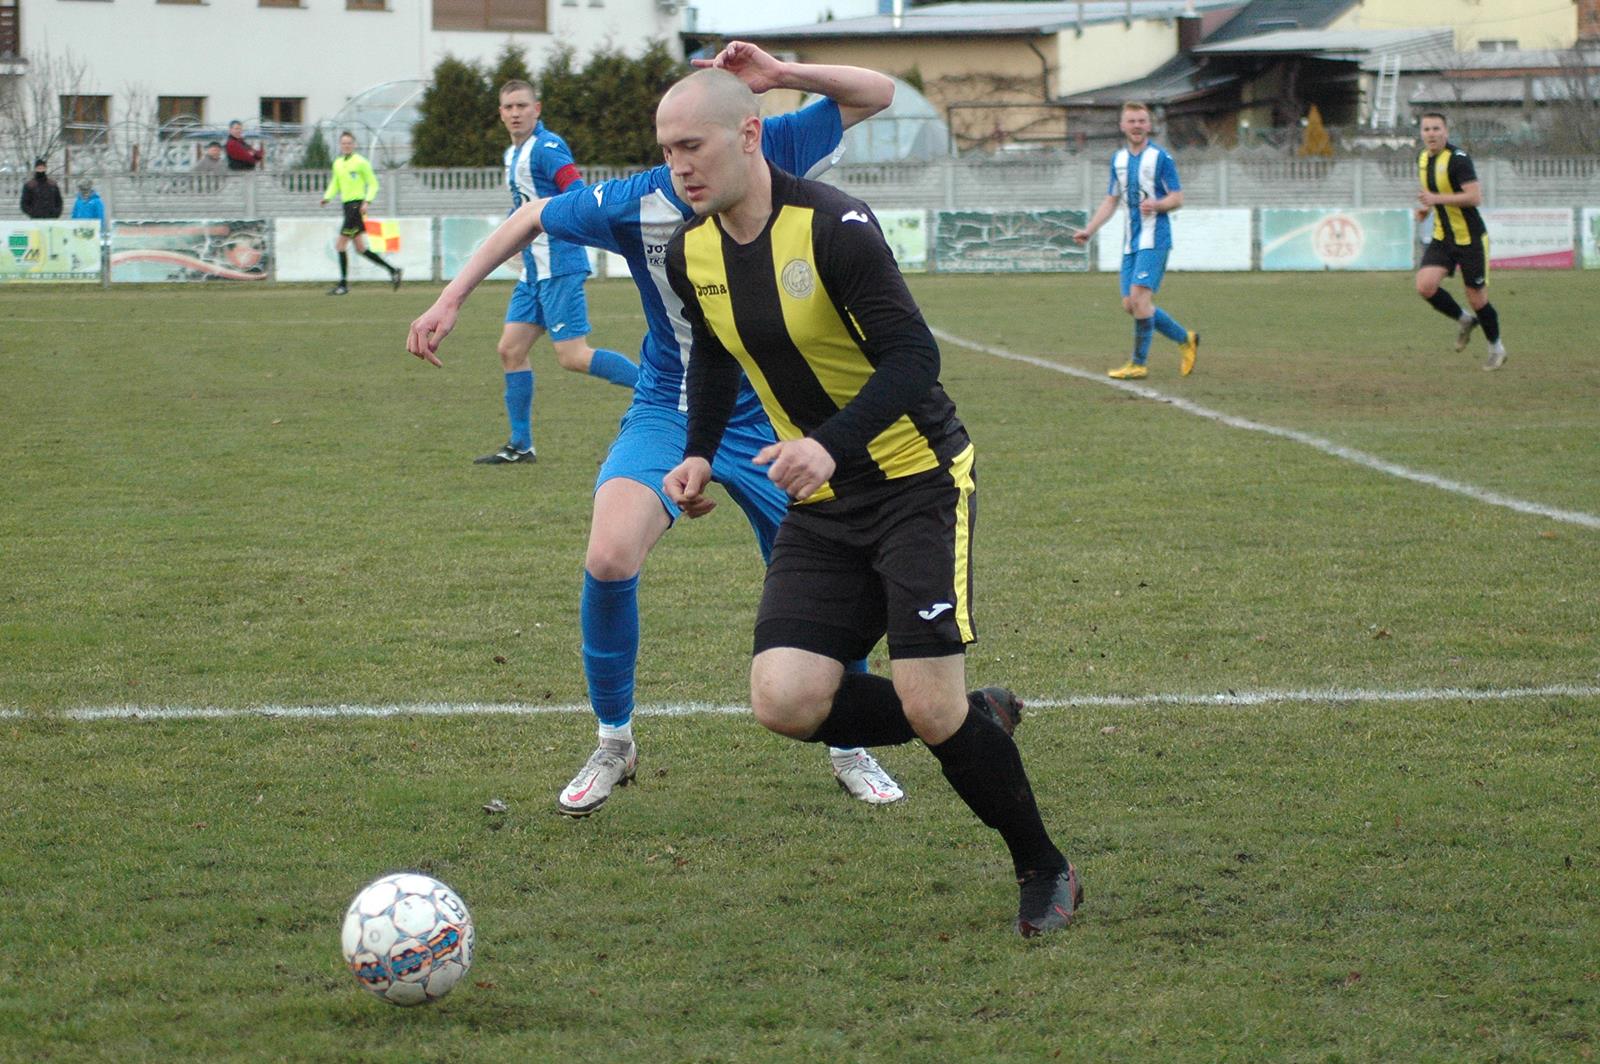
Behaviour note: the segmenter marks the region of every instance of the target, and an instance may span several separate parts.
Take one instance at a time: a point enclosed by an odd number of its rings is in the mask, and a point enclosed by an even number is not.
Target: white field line
[[[1557,508],[1509,496],[1490,490],[1403,466],[1369,453],[1300,431],[1276,426],[1225,413],[1144,385],[1111,379],[1103,374],[969,340],[935,327],[932,332],[941,340],[1002,359],[1022,363],[1121,390],[1139,397],[1168,404],[1187,413],[1239,429],[1261,433],[1304,445],[1340,459],[1392,476],[1461,495],[1484,503],[1600,531],[1600,515]]]
[[[1238,692],[1084,696],[1056,699],[1023,699],[1031,709],[1119,708],[1204,706],[1221,707],[1249,707],[1273,704],[1411,703],[1454,700],[1473,701],[1506,701],[1538,697],[1600,698],[1600,685],[1559,684],[1534,687],[1496,688],[1347,689],[1343,688],[1267,690]],[[72,708],[56,714],[32,714],[16,709],[0,710],[0,718],[43,717],[81,722],[116,720],[214,720],[252,717],[298,719],[490,716],[526,717],[565,714],[590,715],[588,704],[543,705],[459,703],[408,703],[384,705],[293,706],[274,705],[246,708],[229,708],[132,705]],[[748,706],[707,703],[637,706],[635,715],[657,717],[748,715]]]

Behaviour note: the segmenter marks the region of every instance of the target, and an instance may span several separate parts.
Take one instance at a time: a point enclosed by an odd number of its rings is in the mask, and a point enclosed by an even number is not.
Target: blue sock
[[[638,575],[620,581],[600,581],[585,571],[580,609],[583,661],[591,703],[601,723],[610,726],[620,726],[630,722],[632,713],[636,662],[639,643]]]
[[[1145,366],[1153,334],[1153,319],[1136,319],[1134,323],[1134,345],[1132,361],[1136,364]]]
[[[1167,338],[1179,343],[1185,343],[1188,338],[1188,331],[1162,309],[1156,307],[1153,319],[1154,328]]]
[[[592,375],[631,389],[637,382],[638,368],[635,363],[622,354],[607,349],[594,349],[588,372]]]
[[[505,401],[510,427],[510,442],[519,449],[525,450],[531,447],[531,408],[534,391],[534,374],[531,369],[505,373]]]

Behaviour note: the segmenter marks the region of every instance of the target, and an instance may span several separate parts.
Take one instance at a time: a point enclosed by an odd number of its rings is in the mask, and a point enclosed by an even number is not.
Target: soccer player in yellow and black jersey
[[[664,491],[692,517],[707,513],[711,461],[735,404],[743,369],[773,424],[777,439],[753,459],[792,500],[774,543],[758,615],[751,678],[752,703],[759,722],[782,735],[840,746],[902,744],[919,737],[939,760],[944,776],[982,822],[998,831],[1010,851],[1022,893],[1015,927],[1027,937],[1069,925],[1082,898],[1075,870],[1053,844],[1041,819],[1019,752],[999,711],[1004,689],[965,692],[964,651],[974,637],[971,562],[975,507],[974,448],[939,380],[939,349],[906,287],[875,218],[865,205],[826,185],[791,177],[764,161],[756,99],[743,82],[721,70],[702,70],[669,89],[657,112],[657,130],[677,193],[696,214],[668,243],[665,270],[693,332],[687,378],[688,432],[684,461],[665,476]],[[846,672],[845,663],[863,657],[886,633],[893,678]]]
[[[1456,351],[1465,350],[1473,330],[1481,325],[1490,350],[1482,368],[1494,371],[1503,365],[1508,355],[1501,340],[1497,310],[1489,303],[1486,291],[1489,264],[1488,235],[1478,208],[1483,200],[1481,186],[1469,157],[1449,140],[1445,115],[1430,111],[1421,117],[1420,132],[1424,147],[1418,158],[1420,189],[1416,214],[1419,223],[1431,213],[1434,218],[1433,238],[1425,250],[1416,277],[1417,290],[1435,309],[1458,323]],[[1454,274],[1459,266],[1472,313],[1462,309],[1453,297],[1440,287],[1444,277]]]

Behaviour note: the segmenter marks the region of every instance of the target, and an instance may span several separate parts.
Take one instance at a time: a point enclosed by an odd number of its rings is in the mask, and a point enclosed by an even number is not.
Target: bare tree
[[[1547,105],[1549,114],[1547,144],[1551,152],[1574,155],[1590,155],[1600,152],[1600,48],[1578,46],[1559,54],[1560,72],[1553,81],[1553,91]]]
[[[87,63],[68,52],[54,53],[45,48],[25,53],[26,71],[8,90],[0,94],[0,159],[8,159],[26,168],[34,158],[46,157],[60,147],[63,139],[61,97],[77,95],[86,81]]]

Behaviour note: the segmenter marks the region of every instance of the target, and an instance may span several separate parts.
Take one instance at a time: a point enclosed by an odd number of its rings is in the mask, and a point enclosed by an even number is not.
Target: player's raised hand
[[[411,324],[407,342],[407,350],[415,356],[435,366],[443,365],[436,355],[439,345],[455,326],[458,310],[455,305],[442,299],[437,301]]]
[[[667,473],[663,480],[663,489],[667,496],[691,518],[697,518],[709,514],[716,505],[716,501],[703,493],[711,480],[711,467],[705,459],[697,457],[687,458]]]
[[[825,484],[836,470],[835,460],[822,445],[813,439],[805,438],[777,442],[764,448],[753,457],[752,462],[758,465],[769,465],[768,478],[795,500],[805,499]]]
[[[738,77],[757,95],[779,86],[783,64],[758,46],[747,42],[732,41],[711,60],[692,60],[696,67],[724,69]]]

